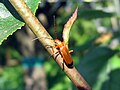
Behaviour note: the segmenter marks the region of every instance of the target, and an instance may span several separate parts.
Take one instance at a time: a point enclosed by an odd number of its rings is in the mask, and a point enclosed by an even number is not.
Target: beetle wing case
[[[63,48],[60,48],[60,51],[63,51],[61,53],[63,57],[65,64],[70,68],[74,67],[73,66],[73,61],[68,49],[67,48],[64,42],[62,42],[63,44]]]

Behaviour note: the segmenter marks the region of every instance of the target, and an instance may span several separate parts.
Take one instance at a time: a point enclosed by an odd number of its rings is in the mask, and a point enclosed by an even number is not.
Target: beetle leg
[[[45,39],[44,38],[46,39],[53,40],[53,39],[46,37],[41,37],[43,38],[37,37],[33,39],[31,40],[33,41],[38,40],[39,39],[43,39],[41,38]]]
[[[52,55],[57,54],[55,57],[55,60],[59,54],[59,51],[55,53]]]
[[[48,48],[52,48],[53,53],[54,51],[53,47],[54,48],[56,48],[56,49],[60,47],[56,46],[47,46],[47,45],[44,47]],[[57,52],[52,55],[50,56],[52,56],[58,53],[60,51]]]
[[[52,48],[53,50],[53,46],[45,45],[46,48]]]
[[[57,49],[60,49],[59,48],[59,46],[46,46],[46,48],[52,48],[53,52],[54,52],[53,47]],[[62,53],[58,50],[58,51],[54,53],[52,53],[54,54],[50,56],[50,57],[56,54],[55,59],[56,59],[59,54],[60,54]],[[64,70],[64,59],[62,63],[63,69],[61,70]],[[70,50],[69,53],[73,52],[73,50]]]
[[[62,68],[63,66],[62,70],[64,71],[64,60],[62,63]]]
[[[54,46],[56,49],[60,47],[58,46]]]
[[[69,53],[73,52],[73,50],[70,50]]]
[[[59,55],[59,51],[58,51],[54,53],[54,49],[53,48],[54,46],[48,46],[46,45],[45,47],[47,48],[51,48],[53,52],[53,54],[49,56],[49,58],[55,55],[56,53],[57,55],[54,57],[57,58],[57,56]],[[58,48],[55,46],[55,48]],[[58,53],[58,54],[57,54]]]

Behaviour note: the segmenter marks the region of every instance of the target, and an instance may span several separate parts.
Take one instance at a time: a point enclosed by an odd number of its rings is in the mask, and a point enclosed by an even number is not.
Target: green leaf
[[[92,19],[101,18],[110,17],[114,15],[113,13],[109,13],[101,10],[87,10],[83,9],[85,10],[81,10],[78,12],[78,16],[79,18]]]
[[[7,39],[8,36],[13,34],[17,29],[19,29],[25,24],[19,15],[8,0],[3,0],[1,1],[0,2],[0,45],[3,41],[3,40]],[[31,0],[25,0],[26,2],[26,3],[35,15],[36,8],[37,10],[38,7],[38,3],[39,5],[40,0],[33,0],[35,1]]]
[[[118,55],[116,55],[112,57],[109,61],[107,65],[107,68],[105,69],[109,70],[107,75],[108,79],[105,81],[104,82],[102,85],[101,90],[119,90],[120,88],[120,81],[119,83],[120,79],[120,78],[118,78],[120,74],[120,60]]]
[[[105,84],[103,83],[108,81],[106,80],[108,80],[112,77],[108,75],[110,74],[108,73],[111,73],[111,71],[116,69],[116,68],[120,67],[120,60],[118,64],[114,64],[117,62],[113,62],[114,60],[112,58],[115,54],[117,51],[114,51],[106,47],[98,47],[94,49],[93,49],[90,51],[82,58],[78,67],[79,71],[82,75],[83,76],[84,76],[92,88],[92,90],[113,90],[111,89],[101,89],[101,87]],[[112,62],[111,64],[111,60],[113,60]],[[113,67],[110,66],[114,65],[113,66]],[[115,69],[110,69],[113,68]],[[112,81],[111,83],[113,83]]]
[[[104,82],[101,90],[119,90],[120,88],[120,81],[119,83],[120,79],[119,77],[120,73],[120,68],[115,70],[114,70],[109,73],[109,79]],[[119,63],[120,63],[120,62],[119,61]]]
[[[23,83],[24,85],[23,77],[23,71],[21,66],[16,66],[12,67],[8,67],[2,68],[3,71],[0,76],[0,90],[22,90],[24,87]]]

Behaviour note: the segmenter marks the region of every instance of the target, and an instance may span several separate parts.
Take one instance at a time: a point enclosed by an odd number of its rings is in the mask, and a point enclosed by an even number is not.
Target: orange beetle
[[[78,8],[76,8],[76,9],[72,16],[67,22],[64,27],[63,32],[63,42],[59,41],[61,40],[56,39],[54,40],[56,45],[55,48],[59,50],[59,52],[63,58],[63,62],[65,63],[68,68],[72,68],[73,66],[73,61],[71,56],[70,53],[74,51],[73,50],[69,51],[66,45],[69,45],[67,44],[68,42],[68,41],[70,29],[72,25],[76,19],[77,18],[77,14]]]
[[[63,60],[68,68],[73,68],[73,62],[72,58],[70,54],[72,51],[69,51],[67,48],[65,43],[60,41],[61,40],[56,39],[54,40],[56,45],[55,48],[58,49],[63,58]]]

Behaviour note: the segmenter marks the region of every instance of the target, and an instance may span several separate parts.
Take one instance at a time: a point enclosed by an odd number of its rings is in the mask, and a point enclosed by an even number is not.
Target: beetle
[[[75,20],[76,20],[77,16],[78,6],[75,11],[71,17],[67,22],[64,27],[63,32],[63,42],[58,39],[56,39],[54,40],[55,44],[55,48],[58,49],[59,55],[60,53],[63,59],[63,64],[64,66],[64,62],[68,68],[73,68],[73,60],[70,53],[74,51],[72,50],[69,51],[67,46],[68,44],[67,45],[69,36],[70,29]],[[55,16],[54,19],[55,21]],[[55,23],[54,24],[55,26]]]
[[[72,50],[69,51],[65,43],[66,42],[62,42],[58,39],[53,40],[55,41],[55,48],[59,50],[58,52],[60,53],[63,58],[63,63],[65,63],[68,68],[73,68],[73,60],[70,54],[70,53],[74,51]]]

